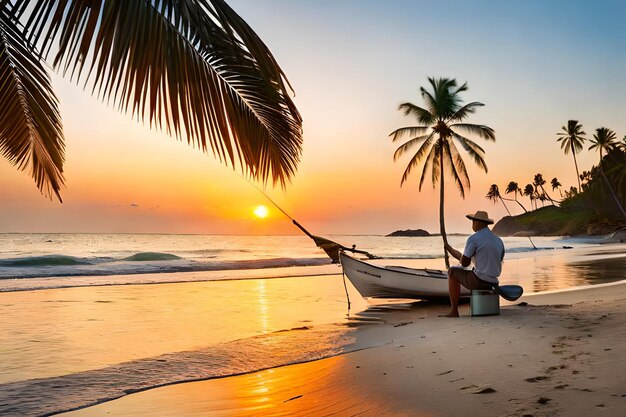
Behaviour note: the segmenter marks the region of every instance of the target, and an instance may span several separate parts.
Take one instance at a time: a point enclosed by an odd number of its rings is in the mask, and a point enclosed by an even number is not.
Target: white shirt
[[[469,258],[475,257],[474,260],[475,267],[474,272],[480,279],[492,283],[498,283],[498,278],[501,273],[503,259],[505,250],[502,240],[497,236],[487,227],[486,227],[471,235],[467,240],[463,255]]]

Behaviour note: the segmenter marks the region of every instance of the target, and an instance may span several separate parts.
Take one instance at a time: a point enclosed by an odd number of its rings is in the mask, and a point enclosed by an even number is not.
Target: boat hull
[[[340,252],[340,262],[346,276],[364,298],[397,298],[420,299],[435,299],[448,298],[448,288],[447,275],[443,270],[418,269],[395,266],[378,266],[359,260],[342,252]],[[461,286],[461,296],[470,296],[470,291]]]

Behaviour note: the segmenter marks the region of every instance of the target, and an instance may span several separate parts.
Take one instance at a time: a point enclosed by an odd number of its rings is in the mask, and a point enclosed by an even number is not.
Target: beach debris
[[[298,395],[296,396],[283,401],[283,403],[284,403],[303,397],[303,395]]]
[[[551,399],[547,397],[543,397],[542,395],[537,401],[537,403],[542,404],[547,404]]]
[[[436,376],[440,376],[448,374],[454,371],[455,370],[450,370],[440,373],[436,374]]]
[[[399,323],[394,325],[394,327],[399,327],[407,325],[413,323],[413,321],[409,321],[411,320],[407,321],[403,321]]]

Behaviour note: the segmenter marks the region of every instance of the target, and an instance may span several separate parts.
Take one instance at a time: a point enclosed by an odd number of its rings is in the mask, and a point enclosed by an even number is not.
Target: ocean
[[[288,364],[309,361],[369,347],[378,343],[363,336],[370,326],[424,306],[418,302],[401,302],[389,305],[371,304],[361,298],[349,284],[345,288],[340,269],[306,236],[243,236],[127,234],[0,234],[0,415],[23,416],[48,415],[93,404],[141,390],[174,383],[235,375]],[[532,239],[540,250],[534,250],[527,238],[504,238],[507,251],[504,268],[507,281],[522,284],[528,292],[623,279],[623,265],[612,274],[598,274],[586,265],[559,267],[570,254],[607,251],[591,238],[574,239],[538,237]],[[440,237],[331,236],[325,236],[348,247],[355,245],[392,263],[443,268]],[[467,236],[451,235],[451,245],[461,249]],[[352,304],[348,310],[346,289]],[[616,250],[623,255],[624,244]]]
[[[218,271],[206,276],[205,280],[238,279],[240,273],[233,274],[227,271],[258,270],[254,274],[246,273],[246,278],[262,278],[268,276],[261,270],[269,268],[282,268],[295,276],[310,275],[310,270],[302,267],[299,271],[295,267],[327,266],[329,259],[308,237],[300,235],[288,236],[173,235],[156,234],[0,234],[0,292],[18,289],[6,284],[7,279],[47,278],[48,288],[68,286],[68,277],[102,277],[88,282],[95,285],[145,283],[145,274],[152,274],[149,282],[161,282],[153,274],[163,274],[161,279],[165,282],[174,282],[178,279],[185,280],[185,275],[167,276],[172,273]],[[390,237],[370,235],[351,236],[329,235],[328,238],[349,247],[353,246],[384,258],[401,260],[412,259],[442,259],[441,238],[436,236],[428,237]],[[597,243],[597,238],[572,239],[534,237],[534,243],[542,250],[560,248],[565,245],[577,247]],[[527,238],[506,238],[505,243],[509,254],[534,250]],[[451,235],[450,240],[452,245],[462,250],[466,237],[462,235]],[[76,286],[84,285],[84,280],[74,279]],[[125,278],[106,278],[121,275]]]

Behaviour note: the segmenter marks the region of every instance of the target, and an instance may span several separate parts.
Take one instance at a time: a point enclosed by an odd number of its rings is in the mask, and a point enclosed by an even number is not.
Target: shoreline
[[[619,282],[526,295],[519,300],[529,304],[504,304],[500,316],[467,317],[468,306],[462,306],[463,317],[458,320],[422,316],[422,312],[413,311],[411,320],[402,314],[381,326],[365,329],[361,337],[372,337],[374,333],[385,333],[386,344],[315,361],[279,367],[237,376],[171,385],[146,391],[60,415],[68,417],[121,416],[205,416],[270,414],[275,415],[337,414],[455,416],[478,414],[482,415],[587,416],[599,411],[606,416],[620,416],[626,404],[626,377],[621,370],[625,363],[626,337],[621,330],[625,323],[626,279]]]

